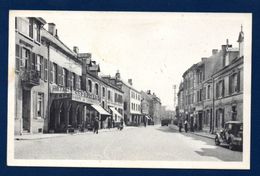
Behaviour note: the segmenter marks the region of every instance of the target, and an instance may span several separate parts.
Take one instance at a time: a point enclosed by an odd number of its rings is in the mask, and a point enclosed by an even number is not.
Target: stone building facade
[[[212,51],[212,56],[206,58],[202,58],[201,61],[195,64],[186,71],[183,75],[183,86],[180,85],[178,95],[178,101],[177,114],[182,120],[187,119],[189,122],[191,131],[196,130],[202,130],[213,133],[214,132],[222,127],[227,120],[237,120],[242,121],[243,91],[243,45],[244,35],[242,30],[240,31],[238,40],[239,48],[235,48],[227,42],[225,45],[222,45],[220,50],[214,49]],[[183,117],[180,112],[182,106],[183,106],[185,116]]]

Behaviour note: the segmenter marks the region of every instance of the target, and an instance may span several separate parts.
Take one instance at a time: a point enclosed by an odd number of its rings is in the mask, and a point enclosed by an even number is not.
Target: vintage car
[[[164,125],[168,126],[169,123],[170,125],[170,119],[162,119],[161,122],[161,126],[166,126]]]
[[[224,128],[220,132],[216,133],[215,142],[216,145],[224,144],[229,146],[229,149],[233,150],[236,147],[241,147],[242,149],[243,141],[243,123],[239,121],[229,121],[225,123]]]

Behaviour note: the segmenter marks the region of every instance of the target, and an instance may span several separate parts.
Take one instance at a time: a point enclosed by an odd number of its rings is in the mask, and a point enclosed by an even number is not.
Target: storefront
[[[92,130],[93,126],[93,122],[96,117],[100,122],[100,128],[103,128],[103,122],[110,114],[102,108],[99,104],[98,97],[92,94],[88,93],[84,91],[76,90],[78,91],[70,90],[70,89],[57,86],[52,86],[51,88],[50,101],[49,132],[53,133],[54,132],[68,132],[68,129],[73,129],[73,131],[79,131]]]

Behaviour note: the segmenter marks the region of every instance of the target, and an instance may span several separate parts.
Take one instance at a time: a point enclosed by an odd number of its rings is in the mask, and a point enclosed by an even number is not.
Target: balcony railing
[[[40,76],[39,71],[35,70],[25,70],[22,74],[22,80],[24,84],[28,87],[31,87],[36,86],[40,84]]]

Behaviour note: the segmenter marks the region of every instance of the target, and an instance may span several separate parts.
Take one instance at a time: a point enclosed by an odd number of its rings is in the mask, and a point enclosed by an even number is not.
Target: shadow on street
[[[213,149],[211,148],[203,148],[199,149],[202,151],[194,151],[198,154],[202,156],[206,156],[218,158],[218,159],[228,161],[242,161],[242,153],[240,149],[236,149],[235,151],[230,150],[227,146],[223,145],[219,146],[216,146],[213,139],[209,139],[204,137],[198,136],[194,134],[188,132],[186,133],[182,128],[182,132],[180,132],[176,129],[171,128],[168,126],[160,126],[157,130],[168,133],[177,133],[182,135],[188,137],[192,138],[192,140],[202,141],[209,145],[217,147]],[[235,155],[237,155],[237,157],[229,157],[230,154]],[[227,155],[224,153],[228,153]]]

